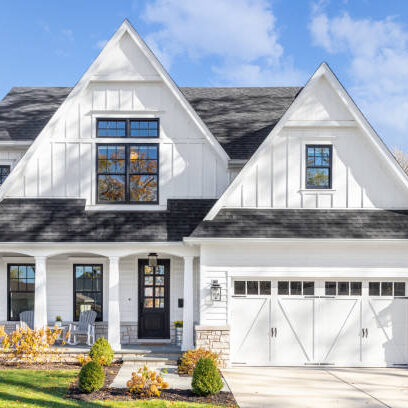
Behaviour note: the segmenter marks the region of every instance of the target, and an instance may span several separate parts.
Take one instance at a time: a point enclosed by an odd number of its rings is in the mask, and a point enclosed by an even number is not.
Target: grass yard
[[[172,402],[156,400],[154,401],[135,401],[113,402],[101,401],[84,402],[63,398],[70,384],[75,378],[78,372],[77,370],[38,370],[11,369],[7,370],[0,370],[0,408],[7,408],[84,408],[100,408],[104,407],[117,408],[165,408],[169,407],[174,408],[208,408],[212,407],[211,405],[186,403],[182,402]]]

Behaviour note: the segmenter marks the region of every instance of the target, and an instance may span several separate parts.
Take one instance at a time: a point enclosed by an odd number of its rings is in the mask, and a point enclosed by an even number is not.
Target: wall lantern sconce
[[[149,266],[152,267],[156,267],[157,265],[157,261],[158,257],[157,253],[150,253],[148,254],[148,258]]]
[[[221,286],[218,282],[218,280],[212,280],[211,285],[211,300],[214,301],[221,301]]]

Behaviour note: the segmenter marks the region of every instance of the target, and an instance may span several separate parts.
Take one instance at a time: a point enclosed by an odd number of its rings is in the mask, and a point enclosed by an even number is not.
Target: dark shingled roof
[[[221,209],[213,221],[202,221],[191,236],[198,238],[294,238],[366,239],[408,239],[408,210],[339,210],[333,209],[329,210],[319,209],[314,210],[308,209]]]
[[[236,88],[227,87],[223,88],[180,88],[186,98],[228,154],[231,159],[249,159],[281,118],[298,94],[302,88],[298,87],[264,87]]]
[[[17,141],[24,140],[31,140],[35,139],[58,108],[68,95],[72,88],[66,87],[14,87],[10,91],[0,102],[0,140],[3,141],[13,140]]]
[[[6,199],[0,203],[0,242],[124,242],[146,242],[181,241],[183,237],[189,236],[213,205],[216,200],[204,199],[198,199],[168,200],[168,209],[164,211],[85,211],[85,200],[79,199]]]
[[[190,88],[179,88],[195,110],[232,159],[249,159],[286,111],[302,88],[296,87],[265,87],[243,88]],[[0,140],[34,140],[56,110],[73,88],[39,87],[17,87],[12,89],[0,103]]]

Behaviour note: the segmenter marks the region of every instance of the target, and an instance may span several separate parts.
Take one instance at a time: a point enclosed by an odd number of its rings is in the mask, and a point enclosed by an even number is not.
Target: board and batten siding
[[[94,205],[96,200],[96,143],[159,143],[160,166],[159,171],[159,194],[160,202],[158,206],[138,206],[139,209],[164,209],[168,198],[218,198],[225,189],[229,181],[226,156],[222,155],[209,140],[139,48],[126,32],[116,45],[104,50],[98,63],[93,65],[87,73],[89,81],[85,87],[77,91],[74,89],[41,133],[41,140],[30,154],[6,193],[6,197],[86,198],[88,207]],[[96,124],[98,118],[160,118],[160,138],[96,138]],[[121,205],[119,209],[125,209],[130,207]]]
[[[395,176],[392,166],[369,137],[359,126],[344,103],[334,91],[326,79],[322,78],[314,86],[308,88],[288,118],[281,130],[271,138],[267,139],[256,157],[252,158],[221,199],[220,205],[224,207],[285,208],[406,208],[408,201],[408,191],[399,178]],[[332,178],[332,188],[327,190],[305,189],[305,180],[306,144],[331,145],[333,149]]]

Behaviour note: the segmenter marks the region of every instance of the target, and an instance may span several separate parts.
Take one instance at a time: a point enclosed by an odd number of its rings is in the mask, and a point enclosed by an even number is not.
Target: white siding
[[[81,92],[70,96],[51,122],[45,128],[41,137],[42,143],[24,166],[20,168],[15,181],[6,193],[6,197],[68,197],[85,198],[88,205],[95,205],[95,181],[96,143],[118,143],[131,142],[160,144],[160,176],[159,180],[160,206],[138,206],[138,209],[161,209],[166,207],[167,199],[176,198],[217,198],[225,189],[229,181],[226,159],[219,154],[196,124],[127,33],[93,69],[93,79]],[[96,139],[96,118],[160,118],[160,139],[126,139],[104,138]],[[119,205],[118,209],[123,210],[127,206]]]

